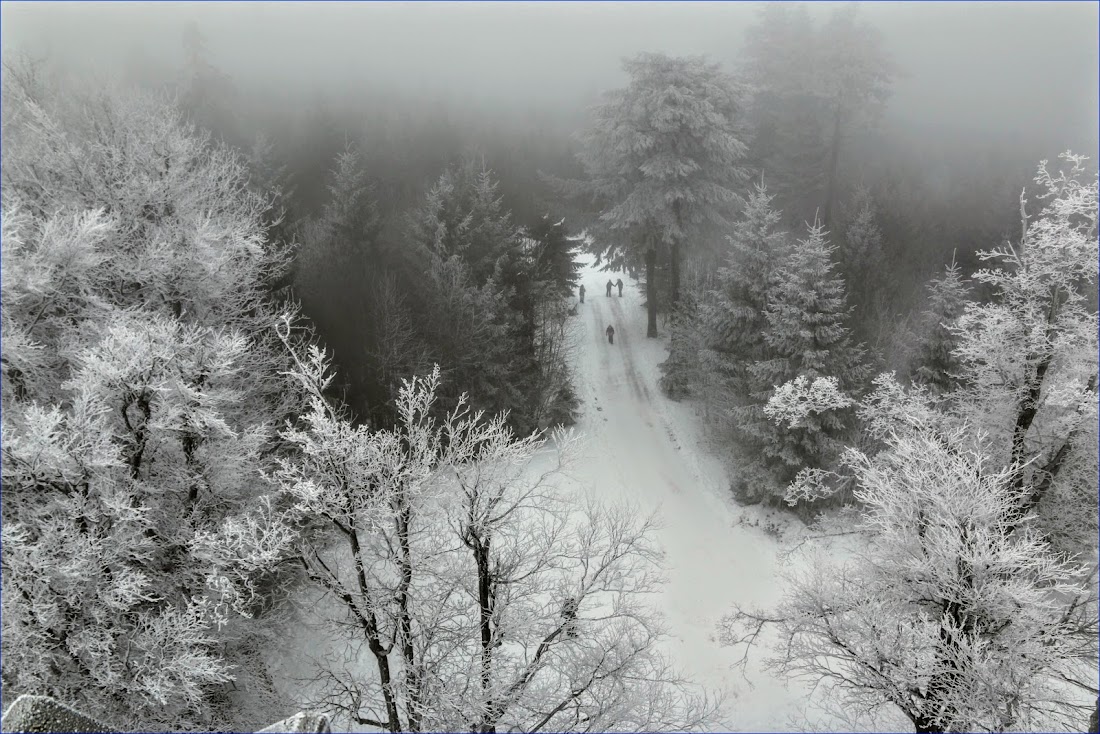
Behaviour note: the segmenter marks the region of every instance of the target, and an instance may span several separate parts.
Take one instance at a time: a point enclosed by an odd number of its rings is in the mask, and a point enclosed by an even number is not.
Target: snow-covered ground
[[[667,338],[647,339],[644,299],[635,281],[624,279],[623,295],[605,296],[606,282],[622,276],[588,266],[581,272],[586,291],[585,304],[579,304],[574,365],[576,384],[585,409],[575,430],[585,435],[585,449],[571,473],[583,479],[598,496],[634,501],[647,511],[656,511],[663,525],[659,538],[666,553],[668,583],[660,601],[671,634],[672,654],[688,677],[725,694],[726,704],[721,730],[790,730],[804,706],[806,691],[796,684],[789,687],[752,664],[744,675],[733,667],[741,652],[722,647],[717,640],[716,623],[737,604],[768,607],[782,595],[776,552],[804,531],[799,522],[760,507],[742,508],[731,500],[729,474],[722,461],[704,448],[700,422],[690,404],[671,401],[658,389],[659,365],[667,355]],[[609,344],[604,333],[609,324],[615,327],[614,344]],[[752,653],[750,661],[760,661],[763,649]]]
[[[723,716],[714,729],[725,731],[787,731],[797,728],[848,728],[841,724],[830,725],[820,714],[807,714],[807,689],[798,683],[785,684],[759,667],[768,650],[755,648],[745,673],[733,668],[742,651],[720,646],[716,624],[736,603],[768,609],[782,594],[778,554],[807,534],[805,528],[791,516],[761,507],[739,507],[730,496],[729,472],[720,457],[705,447],[701,423],[692,404],[669,401],[658,388],[659,366],[666,356],[667,338],[647,339],[644,303],[636,282],[625,278],[623,296],[605,297],[605,283],[621,277],[586,264],[580,276],[588,292],[573,321],[575,349],[572,360],[575,382],[584,407],[575,430],[584,438],[563,482],[609,502],[626,501],[638,505],[643,512],[656,512],[662,525],[657,538],[665,550],[668,584],[655,602],[665,617],[670,634],[668,651],[684,675],[724,698]],[[305,700],[310,657],[335,648],[323,628],[309,622],[326,603],[316,590],[303,591],[303,617],[287,629],[285,648],[269,654],[269,670],[283,695],[297,703]],[[615,344],[609,344],[604,332],[609,323],[615,327]],[[763,634],[759,640],[766,645],[775,641]]]

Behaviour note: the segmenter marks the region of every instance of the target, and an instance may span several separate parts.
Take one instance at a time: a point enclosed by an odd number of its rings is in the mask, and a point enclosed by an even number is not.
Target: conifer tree
[[[742,93],[731,77],[701,58],[644,54],[623,64],[631,79],[629,87],[611,92],[604,104],[597,109],[594,127],[588,132],[581,158],[589,180],[573,188],[589,197],[602,209],[593,232],[596,249],[608,268],[623,269],[645,267],[649,316],[647,336],[657,337],[655,275],[659,249],[669,252],[672,311],[678,302],[682,253],[698,248],[701,233],[713,227],[724,228],[741,200],[738,190],[748,177],[742,162],[746,152],[741,128]]]
[[[781,427],[763,413],[763,407],[779,385],[800,377],[810,380],[826,377],[836,378],[841,389],[848,392],[858,391],[868,372],[862,364],[863,349],[853,344],[845,322],[849,314],[843,280],[833,273],[825,231],[819,223],[811,227],[808,236],[791,249],[786,260],[776,273],[766,295],[764,343],[764,356],[749,367],[752,385],[749,396],[751,403],[740,415],[741,430],[750,437],[770,475],[769,489],[780,496],[799,470],[824,466],[835,457],[840,446],[837,442],[849,425],[850,416],[843,411],[825,411],[811,415],[798,426]]]
[[[723,411],[736,421],[736,406],[745,402],[751,390],[750,366],[764,356],[764,331],[767,325],[765,315],[769,285],[789,246],[786,233],[776,229],[782,215],[771,206],[773,198],[762,183],[756,185],[730,235],[726,238],[729,248],[725,267],[719,269],[716,276],[716,285],[701,308],[700,316],[707,339],[709,370],[714,373],[720,387],[714,396]]]
[[[349,146],[336,157],[328,185],[328,196],[318,216],[306,221],[302,228],[302,241],[296,261],[295,286],[304,306],[324,340],[341,356],[344,395],[354,411],[362,417],[375,413],[387,398],[378,385],[372,383],[369,355],[376,350],[379,327],[370,292],[386,273],[387,263],[379,242],[380,221],[374,201],[373,187],[366,172],[361,152],[355,146]]]
[[[968,289],[964,283],[958,265],[953,261],[940,277],[933,279],[927,286],[928,297],[926,309],[922,312],[918,347],[911,370],[913,381],[926,386],[938,394],[949,394],[960,386],[961,364],[955,352],[959,344],[959,334],[955,328],[967,302]]]
[[[855,213],[846,224],[838,244],[837,259],[840,271],[849,287],[849,300],[856,309],[861,323],[868,320],[877,295],[890,287],[891,274],[885,264],[881,229],[877,226],[874,202],[867,188],[860,187],[853,197],[850,208]]]

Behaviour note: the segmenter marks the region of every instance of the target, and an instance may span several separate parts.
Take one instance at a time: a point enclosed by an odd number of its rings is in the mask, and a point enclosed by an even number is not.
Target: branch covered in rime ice
[[[835,377],[817,377],[811,382],[804,374],[777,387],[762,410],[773,421],[793,427],[799,427],[810,413],[818,413],[845,408],[853,404],[853,400],[841,391]]]
[[[1086,601],[1091,569],[1055,559],[1045,542],[1028,527],[1015,528],[1012,511],[1024,498],[1012,482],[1013,468],[999,468],[978,451],[966,448],[964,428],[941,436],[917,429],[890,439],[886,450],[873,458],[850,450],[845,459],[858,478],[857,499],[867,508],[859,528],[868,534],[869,544],[851,563],[827,563],[817,558],[802,573],[789,573],[791,589],[784,602],[769,614],[738,609],[721,623],[723,643],[751,647],[765,624],[775,624],[783,642],[768,663],[774,670],[828,686],[853,711],[870,713],[883,706],[897,707],[919,731],[1028,729],[1070,726],[1082,715],[1079,705],[1066,696],[1066,680],[1085,686],[1095,677],[1096,651],[1095,600]]]

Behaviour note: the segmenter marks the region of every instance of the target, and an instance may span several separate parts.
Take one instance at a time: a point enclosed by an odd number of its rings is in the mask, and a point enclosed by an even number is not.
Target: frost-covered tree
[[[949,394],[959,387],[959,377],[963,369],[956,354],[959,343],[959,335],[956,326],[968,300],[968,290],[957,264],[952,262],[940,277],[934,279],[927,285],[927,305],[922,312],[918,334],[919,340],[911,369],[914,381],[942,394]]]
[[[672,310],[678,303],[682,255],[700,248],[701,235],[711,227],[724,228],[741,201],[739,190],[747,178],[742,126],[742,92],[732,78],[702,58],[644,54],[623,64],[631,82],[628,87],[610,92],[606,101],[595,110],[594,124],[586,135],[581,158],[588,180],[578,188],[601,209],[598,221],[592,230],[594,244],[608,268],[636,268],[645,262],[649,318],[647,336],[657,337],[655,275],[658,249],[669,249]]]
[[[858,391],[867,374],[862,349],[853,343],[846,322],[849,315],[843,281],[833,273],[826,234],[820,224],[815,224],[805,239],[799,241],[776,272],[766,294],[763,354],[748,369],[750,378],[749,405],[739,413],[739,431],[749,438],[757,456],[770,475],[765,481],[772,494],[782,495],[787,485],[800,469],[825,467],[839,452],[839,441],[850,427],[850,416],[843,411],[826,411],[814,414],[796,425],[780,426],[762,411],[777,386],[800,377],[812,380],[824,377],[835,377],[844,391]]]
[[[1021,243],[979,255],[993,265],[974,276],[995,288],[994,301],[967,304],[953,329],[961,384],[946,401],[921,384],[906,389],[891,376],[880,376],[858,410],[876,454],[849,449],[838,473],[803,471],[789,489],[791,499],[827,496],[847,481],[867,511],[861,527],[869,542],[853,564],[823,566],[799,580],[776,614],[736,613],[729,621],[729,642],[749,642],[760,625],[771,621],[784,628],[790,642],[776,663],[782,669],[833,683],[837,693],[864,711],[892,704],[920,731],[1080,728],[1095,706],[1097,646],[1096,570],[1097,370],[1095,316],[1086,308],[1085,289],[1096,282],[1097,180],[1084,181],[1083,158],[1065,153],[1070,170],[1054,175],[1041,163],[1036,179],[1046,208],[1025,220]],[[847,395],[796,381],[777,389],[768,411],[784,424],[845,404]]]
[[[993,460],[970,438],[971,426],[961,426],[948,433],[917,421],[889,435],[886,449],[872,458],[852,449],[844,458],[856,481],[855,495],[865,509],[858,529],[865,541],[851,562],[818,561],[789,577],[791,585],[783,603],[766,613],[738,610],[721,623],[724,644],[749,645],[764,624],[775,623],[784,641],[769,662],[777,672],[807,679],[838,699],[850,714],[872,716],[900,712],[917,732],[1077,730],[1093,707],[1093,697],[1067,687],[1067,680],[1095,688],[1097,653],[1096,600],[1085,581],[1096,571],[1057,559],[1035,527],[1017,528],[1014,516],[1028,500],[1014,484],[1013,469]]]
[[[196,133],[162,100],[105,91],[90,96],[37,84],[19,69],[7,69],[4,81],[2,343],[3,485],[3,678],[6,691],[54,695],[108,721],[146,728],[173,728],[234,721],[214,708],[221,685],[239,673],[253,627],[240,621],[258,608],[255,593],[269,554],[286,536],[270,534],[271,547],[253,544],[251,534],[271,517],[265,473],[280,443],[269,427],[297,409],[298,393],[282,374],[285,364],[274,333],[266,283],[283,265],[264,235],[264,202],[248,190],[248,174],[240,159]]]
[[[459,730],[490,732],[500,729],[534,731],[683,729],[701,725],[710,710],[657,654],[661,627],[642,601],[655,585],[659,554],[649,539],[649,524],[623,509],[571,505],[565,489],[552,483],[558,465],[535,467],[531,462],[547,444],[542,437],[515,438],[501,416],[490,419],[469,409],[464,400],[438,420],[430,417],[441,374],[404,381],[397,403],[398,422],[391,430],[374,432],[351,425],[323,395],[330,376],[326,357],[314,347],[293,372],[311,396],[311,410],[285,436],[300,447],[300,457],[285,460],[277,477],[315,533],[305,535],[297,559],[312,580],[331,593],[341,614],[332,623],[346,637],[349,654],[320,665],[316,702],[355,723],[392,731]],[[556,438],[559,459],[572,442],[561,433]]]
[[[1083,157],[1067,153],[1062,156],[1069,168],[1053,175],[1043,161],[1035,180],[1042,190],[1038,198],[1046,205],[1037,216],[1027,217],[1021,196],[1024,230],[1020,243],[978,254],[994,266],[977,271],[973,279],[992,288],[997,295],[992,303],[968,303],[958,323],[959,346],[956,352],[966,379],[959,410],[978,419],[1000,447],[997,458],[1014,467],[1015,487],[1027,490],[1028,509],[1038,509],[1041,517],[1060,518],[1047,526],[1076,550],[1095,547],[1096,467],[1097,334],[1095,313],[1088,308],[1088,290],[1096,286],[1098,196],[1096,174],[1087,182]],[[1068,527],[1065,523],[1075,512],[1077,516]]]
[[[767,326],[765,314],[769,287],[780,265],[786,257],[789,246],[786,233],[776,229],[782,215],[772,207],[773,198],[761,182],[749,196],[744,210],[726,239],[729,248],[725,266],[717,270],[714,287],[701,305],[700,317],[707,335],[708,348],[704,358],[722,388],[712,395],[736,423],[737,406],[744,403],[752,388],[750,366],[765,355],[764,333]]]

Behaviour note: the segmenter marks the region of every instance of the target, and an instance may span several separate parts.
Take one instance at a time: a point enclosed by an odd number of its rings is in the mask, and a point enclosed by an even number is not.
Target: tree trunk
[[[916,734],[942,734],[943,728],[932,721],[921,718],[914,722],[914,726]]]
[[[841,110],[838,102],[834,116],[834,128],[831,145],[827,184],[826,204],[823,219],[823,226],[831,226],[835,201],[839,155],[841,139]]]
[[[646,271],[646,292],[648,319],[647,338],[658,338],[657,323],[657,308],[656,291],[654,285],[654,281],[656,266],[656,250],[651,241],[646,253],[645,259]]]
[[[399,611],[399,624],[401,640],[401,650],[404,660],[406,692],[408,696],[408,730],[412,732],[420,731],[421,722],[420,705],[420,674],[415,661],[415,653],[412,640],[412,624],[408,595],[412,580],[412,571],[411,548],[409,538],[409,528],[411,517],[411,511],[407,503],[402,498],[397,518],[397,530],[400,552],[398,561],[401,573],[401,580],[398,588],[397,599]]]
[[[358,585],[367,613],[365,618],[368,647],[376,659],[379,675],[379,680],[383,695],[387,715],[389,731],[398,732],[402,730],[387,652],[382,643],[370,599],[366,575],[356,528],[352,525],[348,536],[354,561]]]
[[[1100,697],[1097,698],[1097,707],[1092,712],[1089,719],[1088,730],[1089,734],[1095,734],[1100,732]]]
[[[670,259],[671,269],[671,289],[670,312],[675,317],[680,300],[681,260],[680,246],[678,241],[671,245],[671,255]]]
[[[680,298],[680,285],[681,275],[680,271],[681,261],[680,245],[683,238],[683,229],[681,207],[681,200],[673,202],[673,210],[678,231],[671,245],[670,261],[671,267],[671,286],[670,311],[675,317]]]
[[[491,624],[493,603],[491,586],[489,541],[476,538],[474,552],[478,574],[478,590],[480,613],[481,653],[481,683],[485,706],[484,717],[479,727],[480,732],[496,733],[495,723],[490,719],[490,713],[495,708],[491,699],[492,647],[492,633]]]

